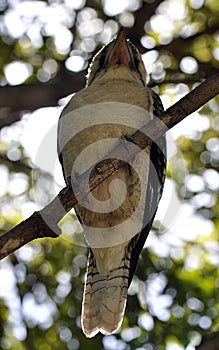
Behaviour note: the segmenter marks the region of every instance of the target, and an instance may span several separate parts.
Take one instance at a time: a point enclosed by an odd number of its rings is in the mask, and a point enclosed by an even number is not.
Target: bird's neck
[[[126,68],[121,66],[122,67],[117,67],[110,69],[107,71],[99,74],[99,75],[92,83],[92,85],[97,84],[101,85],[103,84],[104,85],[109,82],[115,82],[122,81],[133,82],[134,84],[138,83],[141,87],[143,85],[142,81],[139,78],[137,73]]]

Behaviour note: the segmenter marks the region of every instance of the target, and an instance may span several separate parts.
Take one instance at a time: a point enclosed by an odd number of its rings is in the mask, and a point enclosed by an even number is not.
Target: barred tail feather
[[[130,263],[130,253],[126,251],[125,255],[121,262],[120,266],[114,269],[106,276],[100,275],[97,269],[95,256],[91,250],[90,250],[87,267],[87,275],[86,284],[84,290],[82,309],[82,328],[85,335],[90,338],[95,336],[99,332],[105,335],[113,334],[121,325],[126,305],[128,284]]]

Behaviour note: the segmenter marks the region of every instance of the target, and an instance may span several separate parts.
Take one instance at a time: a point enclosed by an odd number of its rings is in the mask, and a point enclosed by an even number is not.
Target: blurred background
[[[219,211],[218,191],[219,187],[219,98],[217,97],[198,111],[194,113],[168,133],[168,170],[164,193],[153,228],[141,256],[133,282],[129,290],[128,304],[121,331],[114,335],[106,337],[99,335],[89,341],[83,336],[80,324],[80,313],[86,263],[87,248],[82,238],[81,228],[72,210],[60,223],[63,234],[59,238],[38,240],[24,247],[0,263],[0,349],[23,350],[76,350],[81,349],[116,350],[194,350],[203,334],[218,329],[219,313],[219,247],[218,243]],[[127,36],[139,48],[148,73],[147,82],[160,96],[166,109],[210,75],[219,71],[219,2],[215,0],[58,0],[38,1],[0,0],[0,235],[4,233],[48,203],[65,186],[56,152],[56,135],[57,121],[63,107],[71,95],[84,87],[88,65],[93,55],[105,44],[115,37],[119,25],[124,26]]]

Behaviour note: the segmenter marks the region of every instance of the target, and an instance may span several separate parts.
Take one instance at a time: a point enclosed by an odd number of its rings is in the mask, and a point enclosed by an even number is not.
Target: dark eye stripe
[[[145,85],[145,82],[143,78],[140,70],[140,66],[141,58],[139,58],[140,56],[140,54],[138,50],[134,44],[130,41],[128,41],[129,46],[131,50],[133,58],[134,58],[135,69],[138,73],[139,77],[144,85]]]

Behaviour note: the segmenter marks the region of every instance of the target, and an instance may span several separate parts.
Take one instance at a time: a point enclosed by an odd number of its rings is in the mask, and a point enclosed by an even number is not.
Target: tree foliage
[[[170,160],[168,166],[168,184],[175,188],[184,203],[180,205],[179,218],[187,209],[192,217],[190,226],[183,220],[181,229],[174,224],[164,228],[158,217],[139,262],[135,277],[129,292],[127,312],[121,330],[118,334],[107,337],[98,336],[91,340],[85,339],[80,327],[80,312],[86,263],[87,247],[73,244],[69,234],[70,216],[64,218],[62,224],[63,235],[59,238],[39,240],[24,247],[0,263],[0,349],[64,349],[74,350],[81,349],[127,350],[178,349],[192,350],[200,341],[203,334],[217,329],[219,318],[218,230],[219,224],[218,176],[219,160],[219,106],[217,97],[174,129],[178,137],[178,151]],[[218,30],[219,6],[217,0],[183,1],[166,0],[142,1],[125,1],[118,11],[114,1],[63,1],[8,1],[1,1],[0,34],[0,86],[0,150],[1,204],[0,229],[2,235],[36,209],[36,195],[42,206],[50,201],[59,187],[54,182],[53,176],[35,167],[29,151],[21,138],[28,121],[27,111],[33,111],[38,108],[58,105],[61,98],[82,88],[84,84],[87,66],[93,54],[116,34],[119,23],[126,27],[127,35],[139,49],[143,56],[148,72],[148,83],[156,88],[167,108],[204,78],[219,71],[219,37]],[[74,220],[74,232],[80,232],[78,225]],[[46,108],[44,112],[46,119],[48,113]]]

